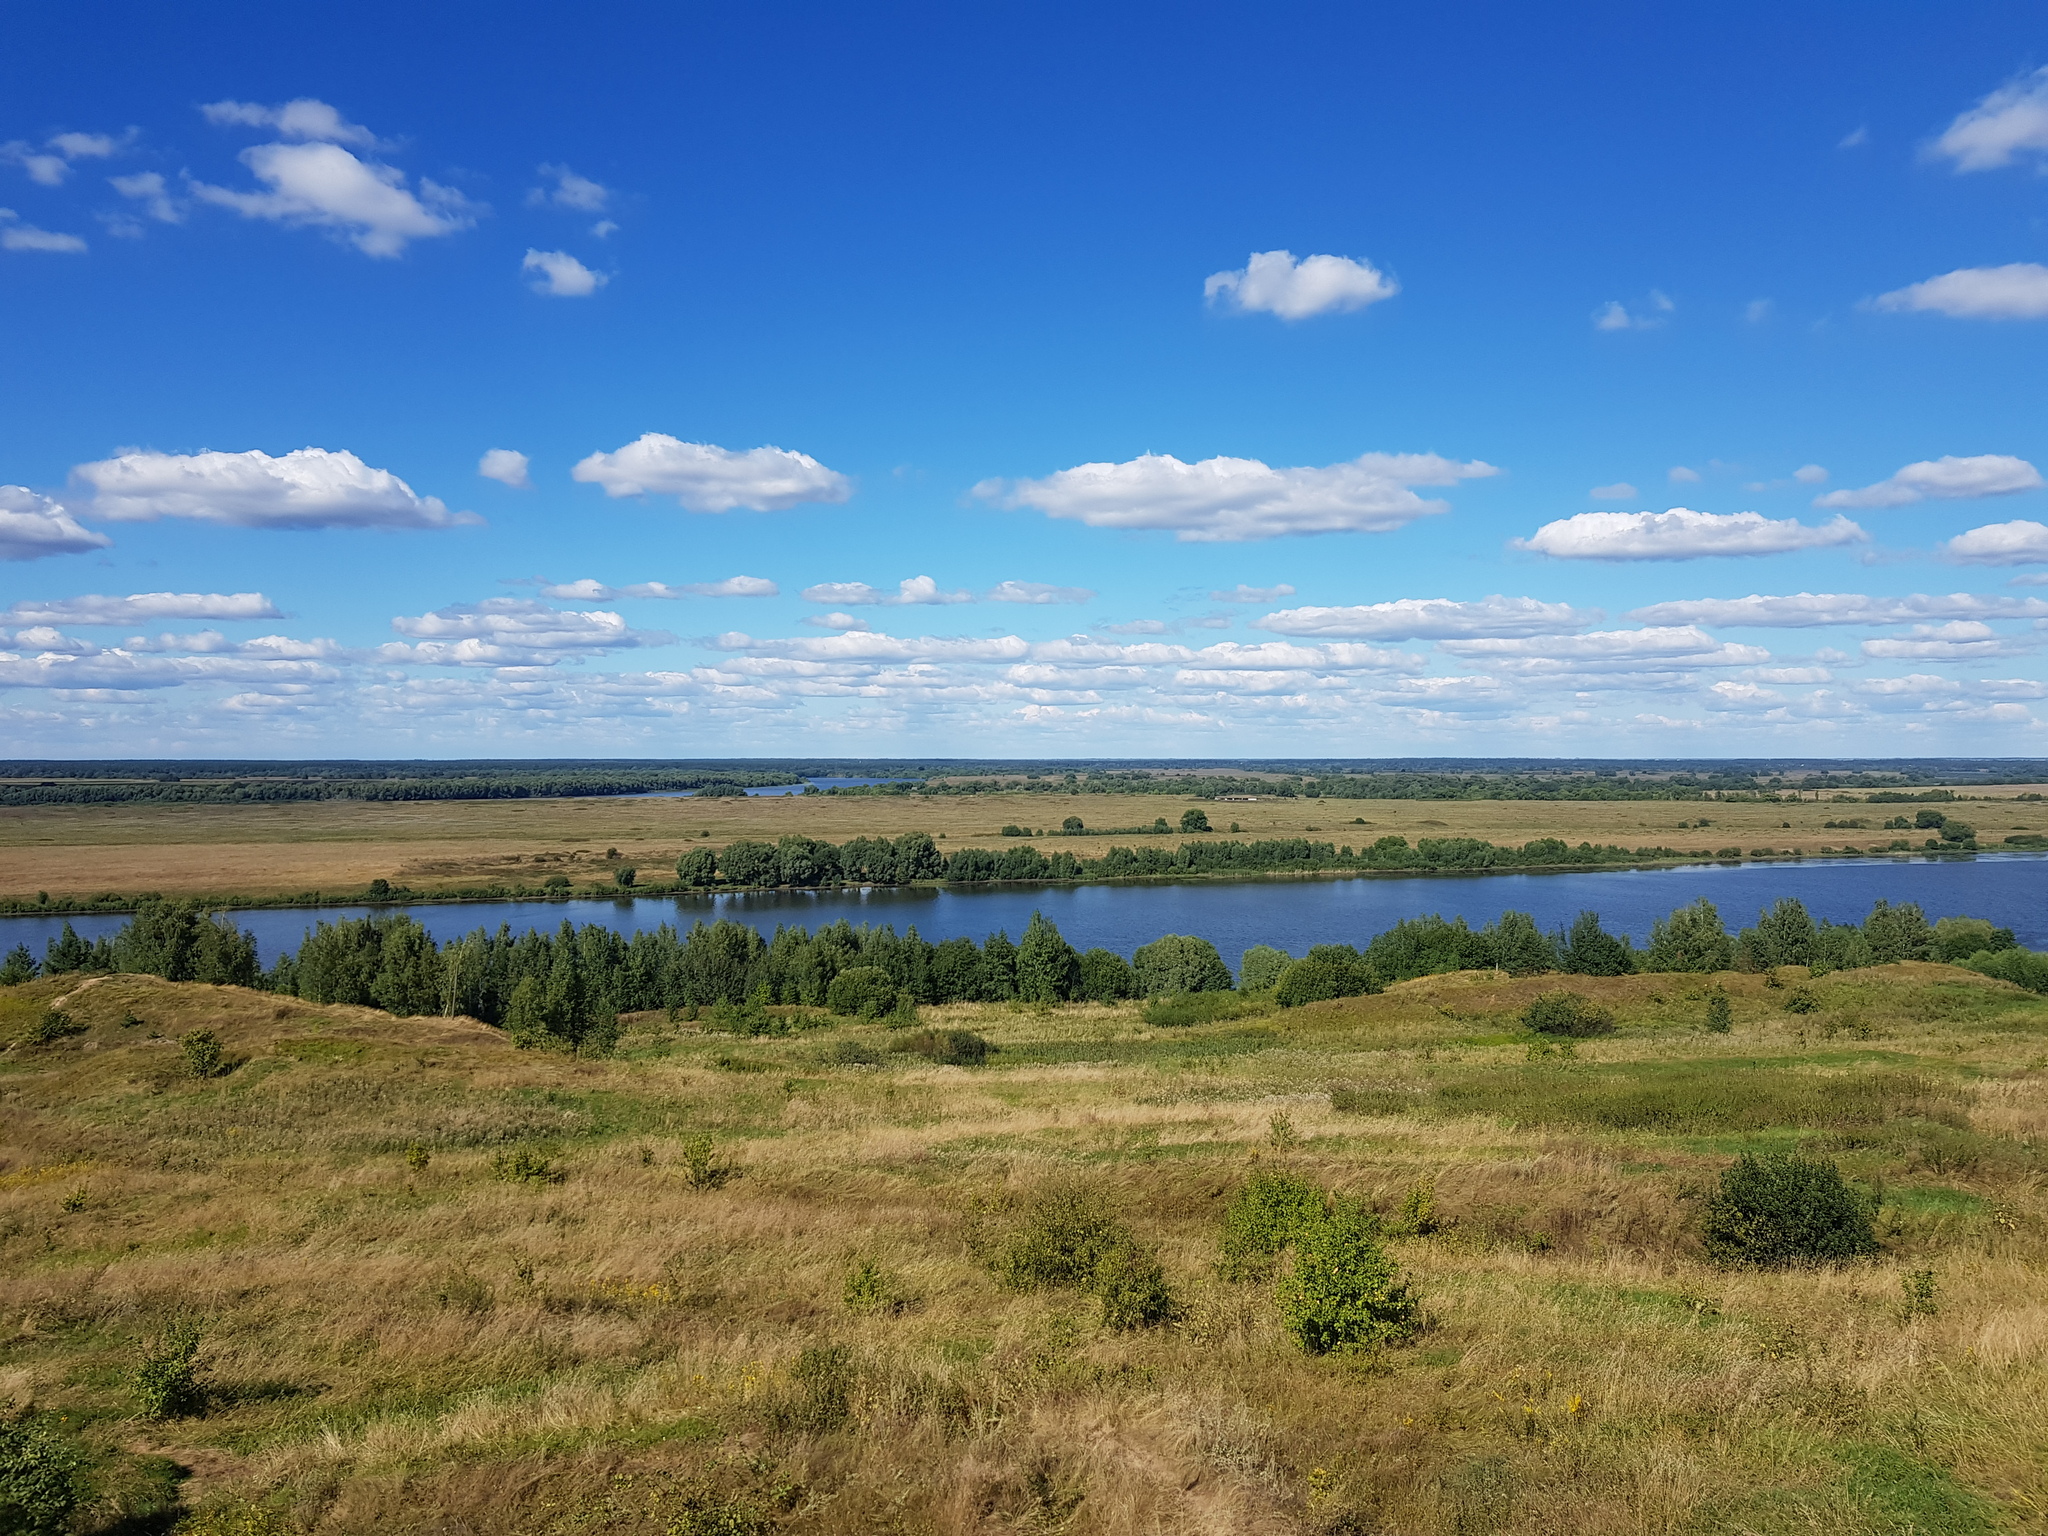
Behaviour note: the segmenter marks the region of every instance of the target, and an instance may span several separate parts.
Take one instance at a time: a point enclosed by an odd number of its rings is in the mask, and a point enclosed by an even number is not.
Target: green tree
[[[35,978],[39,966],[25,943],[16,945],[6,956],[4,962],[0,962],[0,986],[16,986]]]
[[[1053,923],[1034,911],[1018,950],[1017,961],[1017,995],[1026,1002],[1062,1002],[1079,995],[1081,981],[1079,956]]]
[[[1261,944],[1247,949],[1241,957],[1238,975],[1238,988],[1243,991],[1263,991],[1272,988],[1277,982],[1281,973],[1293,962],[1293,958],[1283,950]]]
[[[623,889],[630,889],[635,885],[637,878],[637,870],[630,866],[624,866],[614,871],[614,878],[616,885]]]
[[[1083,819],[1078,816],[1067,816],[1062,823],[1062,831],[1070,835],[1082,833],[1085,829]]]
[[[1539,974],[1558,969],[1558,958],[1554,941],[1539,930],[1533,918],[1527,913],[1507,911],[1479,933],[1478,954],[1486,956],[1494,967],[1516,976]]]
[[[1642,969],[1649,972],[1716,973],[1734,968],[1734,942],[1726,932],[1714,903],[1703,897],[1653,923],[1651,942],[1642,962]]]
[[[1097,946],[1079,956],[1079,996],[1091,1001],[1108,1003],[1138,996],[1136,975],[1129,963],[1112,951]]]
[[[1569,974],[1600,976],[1630,975],[1635,969],[1635,955],[1628,939],[1607,934],[1601,927],[1598,913],[1583,910],[1575,920],[1560,947],[1560,969]]]
[[[1892,904],[1880,898],[1863,924],[1864,934],[1869,944],[1873,964],[1892,964],[1904,961],[1930,959],[1933,952],[1933,933],[1920,907],[1913,903]]]
[[[1199,808],[1190,808],[1184,811],[1180,819],[1180,830],[1184,833],[1205,833],[1212,830],[1205,812]]]
[[[1383,988],[1379,977],[1368,961],[1350,945],[1321,945],[1312,947],[1304,958],[1289,965],[1280,975],[1274,989],[1275,1000],[1283,1007],[1293,1007],[1312,1002],[1377,993]]]
[[[1817,929],[1804,904],[1793,897],[1779,899],[1768,911],[1760,912],[1757,926],[1743,931],[1737,941],[1738,956],[1743,969],[1762,972],[1781,965],[1811,965]]]
[[[1205,939],[1169,934],[1137,950],[1133,956],[1140,994],[1149,997],[1232,989],[1234,979],[1212,943]]]
[[[772,886],[779,882],[779,868],[775,846],[764,842],[743,839],[734,841],[717,855],[718,868],[728,882],[743,886]]]
[[[693,848],[680,855],[676,865],[676,873],[679,884],[699,888],[711,886],[716,880],[717,860],[712,850],[705,848]]]
[[[870,1020],[883,1017],[895,1007],[898,989],[894,980],[887,971],[871,966],[855,966],[842,971],[833,977],[826,990],[825,1003],[832,1013],[843,1016],[855,1016]]]

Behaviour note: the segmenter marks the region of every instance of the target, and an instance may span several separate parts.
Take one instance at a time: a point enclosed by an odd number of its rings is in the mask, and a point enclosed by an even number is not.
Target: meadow
[[[2048,1198],[2048,999],[1962,968],[1911,961],[1824,975],[1424,976],[1369,995],[1282,1009],[1257,994],[1220,994],[1207,1005],[970,1003],[921,1008],[914,1029],[774,1006],[741,1035],[662,1011],[629,1015],[611,1055],[516,1049],[496,1028],[131,974],[49,976],[0,993],[0,1317],[0,1393],[88,1453],[96,1489],[86,1531],[753,1534],[797,1532],[1912,1533],[2048,1530]],[[1280,1173],[1370,1206],[1417,1307],[1413,1332],[1382,1347],[1311,1355],[1281,1324],[1289,1258],[1231,1263],[1224,1225],[1248,1180]],[[1707,1195],[1737,1153],[1797,1147],[1834,1161],[1875,1211],[1878,1253],[1836,1267],[1740,1268],[1710,1262],[1700,1240]],[[1157,1270],[1138,1310],[1019,1258],[1077,1210]],[[1612,1034],[1557,1040],[1521,1026],[1532,1001],[1564,985],[1613,1015]],[[137,1367],[177,1356],[181,1327],[192,1342],[189,1398],[150,1418]],[[981,1066],[946,1066],[898,1046],[958,1029],[994,1047]]]
[[[797,796],[722,798],[587,798],[412,802],[325,801],[287,804],[0,807],[0,898],[87,898],[106,891],[193,896],[280,896],[311,890],[358,892],[378,878],[420,892],[569,877],[580,886],[608,882],[616,869],[632,865],[651,879],[666,878],[684,850],[798,834],[830,842],[928,831],[944,850],[1015,846],[1004,826],[1027,830],[1040,850],[1098,858],[1111,846],[1177,848],[1187,837],[1177,829],[1183,811],[1201,808],[1212,823],[1208,839],[1290,837],[1363,845],[1384,837],[1470,837],[1515,846],[1541,837],[1633,847],[1817,853],[1825,849],[1884,847],[1904,835],[1917,847],[1926,833],[1887,830],[1882,823],[1916,806],[1807,799],[1795,802],[1309,800],[1304,798],[1230,802],[1175,795],[1009,793],[975,795]],[[2041,786],[1972,787],[1967,800],[1940,808],[1974,825],[1986,847],[2015,834],[2048,835],[2048,801],[2018,799]],[[1092,829],[1075,838],[1057,835],[1068,815]],[[1172,830],[1141,831],[1163,816]]]

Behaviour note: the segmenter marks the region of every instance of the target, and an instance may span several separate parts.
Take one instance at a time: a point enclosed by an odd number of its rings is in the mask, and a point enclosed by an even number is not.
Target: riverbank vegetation
[[[0,988],[0,1312],[10,1323],[0,1374],[0,1498],[33,1493],[83,1532],[752,1535],[856,1532],[1294,1533],[1781,1532],[1949,1536],[2034,1528],[2048,1502],[2048,1404],[2047,998],[1936,958],[1878,959],[1883,943],[1946,956],[1995,932],[1886,907],[1854,930],[1872,953],[1829,971],[1822,930],[1785,905],[1736,934],[1695,908],[1660,925],[1668,971],[1585,922],[1562,936],[1419,921],[1356,947],[1380,991],[1282,1006],[1272,988],[1313,961],[1267,948],[1229,969],[1197,940],[1167,944],[1127,970],[1181,996],[1057,1000],[1087,963],[1042,930],[1012,946],[1005,999],[899,1005],[902,940],[840,928],[762,943],[728,925],[673,940],[727,958],[707,1005],[621,1009],[608,1039],[515,1033],[394,995],[395,1012],[308,996],[422,949],[403,918],[329,930],[292,992],[75,969]],[[125,937],[128,958],[239,965],[233,940],[167,911]],[[1499,966],[1396,978],[1376,967],[1469,960],[1486,943]],[[550,981],[579,952],[575,933],[551,936]]]

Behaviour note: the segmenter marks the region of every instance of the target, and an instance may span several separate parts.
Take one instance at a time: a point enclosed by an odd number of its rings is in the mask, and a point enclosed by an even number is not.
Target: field
[[[577,879],[608,877],[607,848],[652,876],[670,869],[684,847],[800,833],[832,842],[919,830],[944,838],[943,848],[1003,846],[1006,823],[1051,832],[1070,814],[1099,829],[1145,826],[1199,804],[1222,839],[1235,821],[1245,837],[1314,835],[1325,842],[1364,844],[1382,836],[1468,836],[1508,845],[1545,837],[1630,847],[1819,849],[1879,846],[1902,834],[1882,830],[1883,820],[1916,807],[1891,805],[1629,802],[1264,800],[1243,804],[1159,795],[1051,795],[1014,793],[964,797],[764,797],[707,800],[661,798],[372,803],[340,801],[274,806],[87,806],[0,809],[0,897],[86,897],[102,891],[251,896],[359,889],[378,877],[422,891],[567,874]],[[2048,802],[2015,799],[2038,785],[1971,791],[1985,798],[1942,808],[1975,826],[1988,847],[2014,832],[2048,833]],[[1104,833],[1038,839],[1037,846],[1097,857],[1112,844],[1178,846],[1183,834]],[[1862,828],[1834,829],[1826,821],[1860,819]]]
[[[131,976],[51,978],[1,993],[0,1395],[56,1415],[97,1457],[96,1531],[497,1533],[758,1536],[771,1533],[1811,1533],[1933,1536],[2048,1529],[2048,1000],[1968,972],[1919,963],[1825,976],[1570,978],[1619,1016],[1619,1032],[1564,1048],[1518,1030],[1520,1009],[1559,978],[1434,977],[1367,997],[1160,1029],[1135,1004],[927,1008],[923,1023],[975,1029],[999,1048],[984,1067],[938,1067],[888,1049],[903,1035],[846,1021],[750,1039],[641,1015],[609,1059],[516,1051],[488,1028]],[[1395,1216],[1435,1205],[1387,1241],[1424,1308],[1418,1336],[1377,1353],[1310,1357],[1280,1329],[1273,1280],[1218,1271],[1222,1211],[1253,1171],[1289,1170]],[[1836,1269],[1726,1270],[1701,1256],[1700,1199],[1737,1151],[1801,1145],[1879,1196],[1880,1256]],[[991,1265],[1048,1190],[1100,1201],[1159,1257],[1176,1305],[1161,1325],[1117,1332],[1078,1290],[1010,1288]],[[143,1419],[132,1381],[140,1350],[181,1320],[199,1328],[202,1399],[187,1414]],[[225,1076],[192,1076],[177,1039],[205,1027],[225,1044]],[[32,1027],[57,1000],[83,1031],[35,1044]],[[1731,1033],[1701,1028],[1716,980],[1734,1001]],[[624,835],[621,807],[587,807],[592,843]],[[727,807],[756,822],[835,807]],[[659,837],[679,810],[630,808]]]

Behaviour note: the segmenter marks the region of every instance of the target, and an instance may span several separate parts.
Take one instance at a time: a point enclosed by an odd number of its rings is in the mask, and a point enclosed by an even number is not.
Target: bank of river
[[[296,946],[315,921],[407,910],[440,941],[504,922],[515,930],[597,922],[623,932],[725,918],[771,933],[779,925],[814,927],[839,921],[916,928],[930,942],[963,935],[978,941],[1000,929],[1018,938],[1033,911],[1043,911],[1078,948],[1105,947],[1125,954],[1169,931],[1208,937],[1231,962],[1253,943],[1271,943],[1297,954],[1318,943],[1361,943],[1400,919],[1435,912],[1480,926],[1508,910],[1528,911],[1545,930],[1565,925],[1581,910],[1597,910],[1607,928],[1646,942],[1653,920],[1703,895],[1714,901],[1731,929],[1753,923],[1759,909],[1785,896],[1798,897],[1818,919],[1860,922],[1877,899],[1918,903],[1930,917],[1961,914],[1990,918],[2032,949],[2048,949],[2048,855],[1992,854],[1970,858],[1842,860],[1544,873],[1029,886],[978,885],[588,899],[251,910],[232,913],[233,922],[255,933],[265,965]],[[62,927],[62,917],[0,917],[0,951],[25,941],[37,956]],[[74,929],[89,939],[111,934],[127,920],[123,914],[73,916]]]

